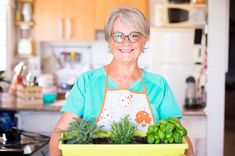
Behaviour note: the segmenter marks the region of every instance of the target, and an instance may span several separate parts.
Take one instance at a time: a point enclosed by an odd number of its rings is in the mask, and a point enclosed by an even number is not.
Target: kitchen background
[[[6,37],[1,40],[0,44],[3,52],[0,57],[5,59],[1,59],[1,69],[6,70],[6,76],[10,79],[20,73],[25,73],[26,78],[22,83],[36,82],[34,78],[35,76],[40,87],[43,87],[42,94],[56,94],[57,100],[52,103],[44,101],[44,108],[31,104],[29,108],[15,109],[2,106],[1,111],[12,110],[16,112],[18,128],[29,131],[50,135],[52,129],[60,116],[59,109],[64,102],[64,98],[73,84],[77,76],[83,72],[92,69],[102,66],[108,63],[113,58],[104,39],[102,30],[106,16],[112,7],[119,6],[131,6],[139,8],[145,14],[151,25],[151,33],[150,40],[139,60],[140,65],[147,70],[161,74],[167,79],[185,116],[182,121],[189,130],[189,135],[192,140],[195,150],[196,155],[223,155],[223,128],[224,124],[223,119],[224,99],[223,95],[224,74],[228,65],[226,62],[226,38],[222,43],[219,38],[225,36],[226,37],[226,26],[221,36],[216,33],[216,38],[212,38],[216,28],[225,27],[221,23],[227,23],[229,1],[222,2],[206,0],[114,0],[90,0],[86,1],[78,0],[1,0],[1,15],[0,21],[7,24],[1,24],[1,34]],[[213,77],[218,76],[220,73],[222,76],[216,79],[219,92],[214,92],[211,86],[214,82]],[[217,21],[213,21],[217,7],[222,6],[222,10]],[[214,135],[217,139],[218,144],[210,142]],[[217,125],[213,124],[216,118],[221,122]],[[219,47],[213,46],[217,42],[224,46]],[[5,91],[9,90],[9,85],[5,85]],[[214,115],[215,112],[220,112],[219,116]],[[2,100],[2,105],[9,103]],[[217,52],[221,48],[224,53]],[[214,95],[219,95],[217,101]],[[219,55],[221,60],[217,64]],[[219,132],[212,132],[214,128]],[[213,15],[213,19],[208,17]],[[216,146],[218,151],[214,150]],[[44,123],[45,120],[49,122]]]

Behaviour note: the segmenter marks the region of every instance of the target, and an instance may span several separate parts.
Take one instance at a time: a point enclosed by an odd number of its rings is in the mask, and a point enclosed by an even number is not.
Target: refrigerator
[[[194,49],[194,28],[155,28],[157,27],[151,28],[149,44],[149,48],[148,50],[151,55],[151,67],[148,69],[152,72],[162,75],[167,81],[174,94],[179,105],[182,108],[184,104],[185,92],[186,84],[185,80],[189,75],[193,75],[194,69],[195,60]]]

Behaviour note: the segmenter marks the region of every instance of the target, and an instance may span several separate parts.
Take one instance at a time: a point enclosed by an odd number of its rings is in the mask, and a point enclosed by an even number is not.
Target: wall
[[[15,44],[14,40],[15,42],[14,21],[13,23],[14,17],[14,0],[7,0],[0,2],[0,3],[5,5],[6,3],[6,30],[6,51],[5,49],[1,49],[0,53],[6,53],[6,58],[2,58],[0,59],[5,59],[6,67],[4,76],[8,79],[10,79],[11,75],[12,75],[11,64],[13,62],[12,58],[13,58]],[[1,84],[4,89],[4,91],[7,91],[9,84],[5,83],[3,83]]]
[[[208,18],[208,59],[209,57],[208,64],[208,87],[207,110],[208,114],[207,135],[207,156],[223,156],[224,130],[224,105],[225,83],[225,73],[227,69],[228,49],[228,26],[229,0],[221,1],[223,0],[208,0],[208,11],[209,9]]]

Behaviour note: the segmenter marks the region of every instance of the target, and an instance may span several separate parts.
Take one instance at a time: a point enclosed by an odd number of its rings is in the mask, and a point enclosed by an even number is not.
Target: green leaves
[[[108,142],[116,144],[126,144],[133,143],[135,136],[145,137],[146,133],[146,139],[149,144],[157,144],[161,143],[165,144],[178,143],[182,143],[183,137],[187,135],[187,131],[176,118],[169,118],[165,120],[162,120],[154,124],[149,126],[147,133],[143,132],[137,131],[137,126],[133,124],[129,121],[129,116],[127,115],[118,122],[112,122],[110,131],[101,131],[94,122],[95,118],[88,120],[84,120],[81,118],[73,118],[73,121],[71,122],[66,130],[59,131],[59,133],[63,134],[63,137],[59,139],[61,141],[66,144],[88,144],[93,143],[98,138],[108,138]]]
[[[128,117],[127,115],[118,122],[113,122],[111,126],[110,134],[110,138],[112,142],[112,143],[119,144],[125,144],[132,143],[132,142],[134,138],[134,134],[137,128],[136,125],[131,124],[129,120],[129,115]]]
[[[98,130],[97,125],[92,121],[95,121],[95,118],[92,118],[88,120],[84,120],[81,118],[73,118],[73,121],[69,123],[68,129],[59,131],[59,133],[62,133],[63,135],[63,137],[58,140],[61,141],[67,144],[88,144],[93,142],[93,139],[97,138],[96,133]]]
[[[147,138],[148,143],[153,144],[154,144],[155,140],[155,136],[152,134],[150,134]]]
[[[169,119],[159,121],[153,125],[150,125],[146,134],[147,134],[147,140],[149,144],[153,144],[164,143],[166,144],[171,143],[182,143],[183,139],[183,137],[187,135],[187,131],[181,124],[177,119],[173,118],[167,118]]]
[[[144,135],[140,133],[136,133],[137,126],[129,122],[129,118],[130,117],[126,116],[123,118],[118,122],[113,122],[111,126],[111,130],[109,132],[107,131],[100,131],[96,124],[92,123],[95,119],[93,118],[89,120],[84,120],[81,118],[73,118],[73,121],[71,122],[66,130],[59,131],[59,133],[63,134],[63,137],[58,140],[61,141],[66,144],[86,144],[93,143],[94,139],[99,138],[110,138],[111,142],[117,144],[123,144],[132,143],[134,138],[134,135]]]

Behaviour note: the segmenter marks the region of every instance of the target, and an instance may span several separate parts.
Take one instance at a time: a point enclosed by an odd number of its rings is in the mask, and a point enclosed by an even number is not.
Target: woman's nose
[[[123,40],[122,44],[131,44],[132,43],[128,37],[129,36],[125,36],[124,40]]]

